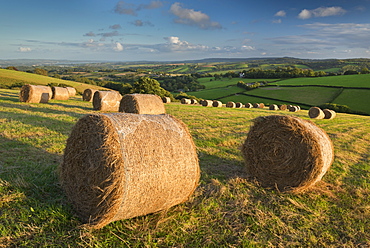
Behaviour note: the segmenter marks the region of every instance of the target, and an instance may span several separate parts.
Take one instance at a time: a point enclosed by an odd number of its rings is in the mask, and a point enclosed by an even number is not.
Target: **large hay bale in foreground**
[[[71,97],[76,95],[76,89],[73,87],[66,87],[67,91],[68,89],[69,97]]]
[[[236,108],[236,103],[231,101],[230,101],[226,103],[226,107],[231,108]]]
[[[48,103],[48,102],[52,97],[52,91],[50,87],[48,86],[36,85],[32,85],[28,84],[22,86],[19,95],[19,99],[21,102],[32,103]]]
[[[97,91],[94,93],[93,100],[93,108],[94,110],[105,111],[119,111],[120,102],[122,98],[121,94],[119,92],[113,91]]]
[[[208,107],[212,107],[213,103],[213,101],[211,100],[203,100],[201,104],[203,105],[201,106]]]
[[[309,117],[313,119],[323,119],[325,116],[324,112],[318,107],[311,107],[308,112]]]
[[[244,158],[247,171],[250,176],[257,179],[263,187],[277,188],[281,191],[302,191],[313,185],[322,178],[332,163],[334,158],[333,145],[327,133],[310,121],[304,120],[293,116],[271,115],[272,116],[259,117],[254,120],[247,137],[241,149]]]
[[[52,99],[57,100],[68,100],[70,96],[68,89],[63,87],[59,87],[53,86],[52,89],[53,94]]]
[[[323,112],[325,116],[324,115],[324,119],[334,119],[336,116],[336,112],[333,110],[328,109],[324,109]]]
[[[76,212],[83,222],[92,228],[100,228],[113,221],[144,215],[166,209],[186,201],[197,187],[200,175],[200,170],[195,145],[185,124],[170,115],[144,115],[121,113],[109,113],[107,114],[93,114],[82,117],[75,125],[67,141],[62,163],[59,168],[59,178],[68,198]]]
[[[90,89],[85,89],[82,96],[84,102],[85,101],[92,102],[93,100],[94,93],[98,90]]]
[[[148,94],[125,94],[120,101],[119,112],[121,112],[139,114],[162,114],[166,113],[166,112],[163,101],[162,100],[158,95]]]
[[[213,100],[212,106],[215,107],[222,107],[222,105],[223,105],[221,101]]]

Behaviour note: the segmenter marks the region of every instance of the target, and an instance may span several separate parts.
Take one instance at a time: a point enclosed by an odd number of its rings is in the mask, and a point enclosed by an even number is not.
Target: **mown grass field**
[[[75,88],[78,93],[82,94],[84,90],[88,88],[95,89],[104,89],[98,86],[85,84],[77,82],[64,80],[35,74],[18,71],[4,69],[0,69],[0,88],[8,87],[14,84],[29,84],[42,85],[46,85],[50,83],[59,84],[63,84],[68,85]]]
[[[94,112],[90,103],[81,101],[79,96],[66,101],[51,101],[47,104],[27,104],[18,101],[18,91],[0,89],[0,247],[370,247],[370,135],[370,117],[339,113],[334,120],[313,120],[328,133],[334,144],[335,160],[321,182],[308,191],[300,194],[282,193],[275,190],[261,188],[254,182],[247,179],[239,146],[246,137],[252,120],[257,117],[274,114],[294,115],[308,120],[307,110],[295,113],[257,109],[208,108],[177,104],[166,104],[166,111],[187,124],[197,147],[201,170],[200,185],[188,201],[166,211],[112,223],[99,230],[88,230],[83,228],[80,221],[76,218],[59,185],[56,170],[62,160],[63,150],[72,127],[81,116]]]

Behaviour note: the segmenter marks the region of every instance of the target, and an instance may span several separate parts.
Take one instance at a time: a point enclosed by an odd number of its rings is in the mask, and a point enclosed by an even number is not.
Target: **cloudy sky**
[[[13,59],[17,58],[122,61],[154,60],[159,61],[176,61],[189,59],[243,57],[278,57],[287,56],[301,58],[370,58],[370,0],[313,0],[309,1],[289,0],[261,0],[257,1],[241,0],[191,0],[183,1],[161,0],[155,1],[129,0],[12,0],[2,2],[0,9],[0,59]]]

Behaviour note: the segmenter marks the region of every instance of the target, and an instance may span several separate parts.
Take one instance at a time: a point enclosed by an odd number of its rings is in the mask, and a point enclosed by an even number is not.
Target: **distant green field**
[[[238,94],[238,95],[227,97],[219,99],[220,102],[226,103],[230,101],[235,102],[240,102],[244,104],[244,105],[247,103],[264,103],[265,105],[276,104],[280,105],[281,104],[290,104],[289,102],[283,101],[272,100],[258,97],[242,95],[243,94]]]
[[[364,112],[370,114],[370,99],[369,101],[370,95],[370,90],[356,89],[346,89],[332,102],[337,104],[346,105],[352,109],[358,111]]]
[[[346,75],[338,76],[318,77],[296,78],[283,80],[276,83],[278,85],[319,85],[332,86],[355,87],[369,87],[370,89],[370,74],[361,74],[357,75]]]
[[[278,79],[254,79],[240,78],[236,78],[228,79],[224,78],[220,80],[214,80],[214,78],[212,77],[203,77],[205,78],[200,78],[199,77],[198,82],[206,87],[206,89],[210,89],[222,87],[226,87],[231,85],[235,85],[240,81],[242,81],[246,83],[250,83],[260,81],[267,81],[274,82],[280,80]]]
[[[245,91],[243,89],[236,86],[229,86],[231,87],[217,88],[206,90],[199,91],[197,92],[192,92],[188,94],[198,97],[199,98],[200,98],[212,100],[220,98],[233,94],[234,94]]]
[[[250,94],[256,96],[268,97],[282,100],[283,101],[287,101],[298,102],[303,104],[315,106],[315,105],[319,105],[330,102],[341,92],[341,89],[337,88],[313,87],[263,87],[247,92]]]

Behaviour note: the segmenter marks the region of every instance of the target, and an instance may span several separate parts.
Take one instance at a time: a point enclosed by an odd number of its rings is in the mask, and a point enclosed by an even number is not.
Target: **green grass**
[[[63,84],[68,85],[75,88],[81,95],[86,88],[97,89],[103,89],[103,87],[92,85],[85,84],[77,82],[59,79],[40,75],[36,74],[4,69],[0,69],[0,88],[8,87],[16,83],[27,84],[42,85],[46,85],[50,83]]]
[[[226,79],[228,78],[223,78],[220,80],[216,80],[212,77],[203,77],[205,78],[200,78],[198,79],[199,83],[203,85],[208,89],[218,88],[225,87],[232,85],[236,85],[239,81],[242,81],[246,83],[250,83],[260,81],[267,81],[274,82],[278,80],[279,79],[254,79],[238,78]],[[212,81],[209,80],[212,79]]]
[[[369,105],[370,90],[349,89],[344,89],[343,92],[332,102],[334,103],[342,105],[346,105],[352,109],[358,111],[370,114],[370,103]]]
[[[47,104],[27,104],[18,102],[18,91],[0,89],[0,247],[366,247],[370,245],[370,151],[370,117],[339,113],[334,120],[312,120],[328,133],[334,144],[335,160],[321,182],[307,192],[298,194],[280,193],[275,190],[264,189],[248,179],[244,169],[242,157],[238,148],[246,137],[252,120],[259,116],[269,115],[273,112],[265,109],[248,109],[208,108],[176,104],[166,104],[167,112],[182,120],[189,128],[197,148],[201,170],[200,185],[187,202],[173,207],[167,211],[114,222],[99,230],[85,230],[68,203],[59,185],[56,170],[61,161],[67,138],[73,126],[81,116],[94,112],[90,103],[84,102],[78,97],[65,101],[52,100]],[[295,113],[276,111],[272,114],[286,114],[308,119],[306,110]]]
[[[281,85],[319,85],[332,86],[355,87],[365,87],[370,88],[370,74],[360,74],[358,75],[346,75],[338,76],[318,77],[296,78],[283,80],[276,83],[276,84]]]
[[[206,99],[212,100],[224,97],[225,96],[234,94],[245,91],[241,88],[236,86],[230,86],[228,87],[221,88],[217,88],[206,90],[204,90],[196,92],[191,92],[187,94],[191,95],[196,96],[196,97]]]

